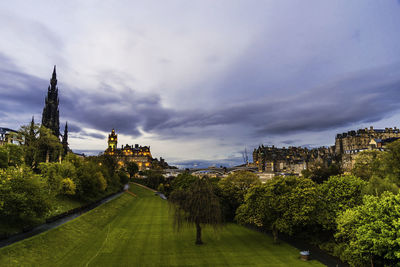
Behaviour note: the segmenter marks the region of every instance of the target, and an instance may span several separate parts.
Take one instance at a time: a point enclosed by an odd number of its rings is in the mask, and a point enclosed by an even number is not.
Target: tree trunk
[[[373,258],[372,254],[370,257],[371,265],[371,267],[374,267]]]
[[[274,227],[272,230],[273,238],[273,240],[275,244],[278,243],[278,232]]]
[[[196,222],[196,240],[195,244],[198,245],[204,244],[203,243],[201,237],[201,229],[202,231],[200,224],[201,223]]]

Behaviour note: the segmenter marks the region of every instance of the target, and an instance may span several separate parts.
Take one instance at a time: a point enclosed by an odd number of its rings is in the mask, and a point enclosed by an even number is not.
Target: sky
[[[243,163],[242,153],[247,150],[251,161],[251,151],[260,145],[315,147],[333,145],[336,133],[368,127],[382,128],[400,126],[400,0],[350,0],[277,0],[254,1],[250,0],[154,1],[79,1],[75,0],[65,1],[0,1],[0,126],[15,129],[30,122],[32,115],[39,123],[54,64],[56,65],[59,91],[61,133],[67,120],[69,127],[69,143],[72,150],[90,155],[97,154],[107,148],[107,136],[113,127],[119,136],[119,147],[123,144],[150,145],[153,157],[164,157],[168,163],[183,167],[217,165],[231,166]]]

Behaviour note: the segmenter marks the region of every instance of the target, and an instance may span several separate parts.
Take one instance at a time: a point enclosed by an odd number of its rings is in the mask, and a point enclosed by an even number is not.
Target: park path
[[[317,261],[302,262],[299,258],[299,253],[297,249],[285,243],[276,246],[270,237],[256,231],[234,224],[228,224],[217,233],[210,228],[205,227],[203,233],[204,246],[198,246],[194,245],[195,233],[194,228],[184,228],[178,233],[174,232],[172,226],[173,218],[169,212],[168,203],[152,192],[141,186],[132,185],[131,190],[137,197],[126,194],[106,204],[99,207],[69,223],[38,236],[0,249],[0,266],[133,266],[283,266],[310,267],[323,265]]]
[[[29,231],[16,234],[9,237],[0,241],[0,248],[10,245],[14,243],[34,236],[47,231],[53,229],[66,223],[78,217],[95,208],[116,198],[120,196],[124,192],[119,192],[115,194],[105,198],[91,205],[87,208],[61,218],[49,223],[45,223],[36,227]]]

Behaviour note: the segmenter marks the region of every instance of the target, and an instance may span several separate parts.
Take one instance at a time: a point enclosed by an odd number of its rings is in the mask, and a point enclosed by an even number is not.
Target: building
[[[0,127],[0,147],[1,145],[10,144],[18,144],[17,139],[14,134],[15,133],[17,133],[17,131],[8,128],[4,128]]]
[[[335,140],[335,154],[341,155],[341,159],[342,169],[345,171],[349,171],[353,168],[356,156],[360,152],[367,150],[377,150],[384,151],[386,146],[386,145],[399,139],[400,139],[400,130],[396,128],[375,129],[371,126],[370,128],[360,129],[356,131],[350,131],[346,133],[337,134]]]
[[[108,147],[104,153],[104,154],[114,156],[118,159],[118,163],[122,166],[129,162],[135,162],[138,166],[140,170],[144,170],[149,169],[153,167],[153,161],[156,161],[152,157],[150,150],[150,146],[139,146],[138,144],[132,145],[127,145],[129,144],[124,145],[119,149],[117,148],[118,140],[118,136],[113,128],[111,133],[108,137]],[[160,157],[160,161],[164,162],[164,160]]]
[[[280,173],[301,174],[302,171],[310,167],[311,165],[319,163],[328,165],[337,161],[332,147],[327,148],[323,147],[311,149],[300,147],[296,147],[280,148],[273,146],[266,146],[262,145],[253,151],[253,166],[258,168],[259,172]]]
[[[309,149],[300,147],[278,148],[271,146],[264,147],[263,145],[253,150],[253,166],[257,166],[260,172],[301,174],[301,171],[310,167],[316,164],[321,164],[328,166],[333,163],[338,163],[344,171],[350,171],[353,167],[355,159],[355,155],[360,152],[366,150],[385,150],[386,145],[400,139],[400,130],[396,128],[375,129],[371,126],[370,128],[349,131],[341,134],[337,134],[335,140],[335,145],[330,147],[324,147]]]

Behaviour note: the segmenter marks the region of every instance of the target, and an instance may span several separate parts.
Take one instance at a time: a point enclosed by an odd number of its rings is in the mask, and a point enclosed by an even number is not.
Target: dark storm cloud
[[[203,128],[214,125],[241,125],[252,128],[256,136],[261,136],[269,134],[287,134],[295,132],[316,131],[322,131],[361,122],[375,122],[393,114],[400,109],[400,64],[349,75],[333,83],[280,98],[268,99],[262,99],[255,101],[248,101],[211,111],[190,111],[177,113],[169,120],[155,126],[154,130],[164,131],[165,129],[195,127]]]
[[[43,90],[43,84],[46,84],[46,81],[31,75],[18,71],[16,65],[8,58],[0,53],[0,111],[7,112],[26,112],[31,114],[35,113],[29,110],[34,110],[41,106],[43,106],[44,98],[39,92]]]
[[[104,84],[96,93],[87,92],[80,90],[65,96],[63,103],[61,105],[67,117],[72,118],[84,126],[108,132],[114,128],[119,130],[117,132],[133,136],[140,136],[139,128],[150,129],[168,119],[169,117],[169,111],[161,107],[160,98],[156,95],[142,95],[129,89],[119,92],[108,85]]]
[[[104,84],[95,93],[78,88],[70,88],[64,83],[59,84],[60,110],[60,117],[69,121],[69,131],[73,133],[79,133],[80,138],[91,137],[102,139],[106,137],[101,134],[84,132],[81,127],[87,127],[108,132],[113,128],[118,128],[119,132],[134,136],[140,136],[139,126],[145,129],[152,129],[163,122],[169,119],[169,111],[161,107],[160,98],[158,95],[140,94],[130,89],[124,88],[123,92],[118,92],[111,86]],[[14,114],[34,114],[41,113],[43,107],[49,81],[24,73],[14,64],[10,58],[0,53],[0,113],[6,113],[11,112]],[[65,122],[61,121],[61,131]],[[35,119],[40,122],[40,117]]]
[[[285,96],[272,98],[262,97],[256,100],[247,100],[237,104],[225,105],[221,108],[204,110],[174,110],[163,107],[159,95],[140,93],[128,88],[117,89],[104,82],[96,92],[75,88],[70,88],[64,84],[60,89],[60,113],[62,118],[69,121],[69,131],[76,134],[77,139],[91,137],[103,139],[107,136],[102,134],[86,132],[82,128],[90,128],[106,132],[115,127],[121,133],[132,136],[141,136],[140,130],[159,134],[165,138],[178,138],[184,136],[236,136],[237,132],[228,131],[224,126],[232,126],[246,128],[256,137],[268,135],[282,135],[310,131],[322,131],[352,124],[378,121],[397,112],[400,108],[400,63],[349,75],[338,80],[309,90],[304,89]],[[48,84],[48,80],[35,77],[21,72],[10,59],[0,53],[0,113],[6,113],[10,111],[31,114],[41,112]],[[299,140],[287,140],[286,144],[291,144]],[[215,126],[220,126],[218,130],[209,130]]]

